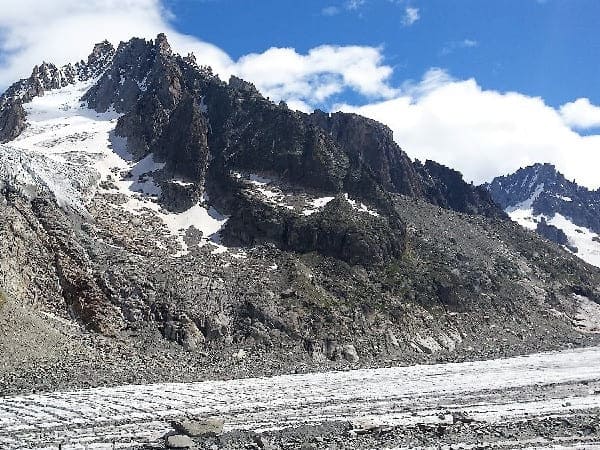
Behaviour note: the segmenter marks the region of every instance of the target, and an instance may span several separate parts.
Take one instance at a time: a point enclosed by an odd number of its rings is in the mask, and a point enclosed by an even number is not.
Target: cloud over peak
[[[0,17],[0,53],[4,56],[0,62],[0,89],[4,88],[16,80],[29,75],[33,66],[45,60],[58,64],[63,64],[76,61],[86,57],[95,43],[107,39],[114,43],[127,40],[134,36],[148,38],[152,38],[161,32],[166,32],[174,47],[181,51],[189,51],[193,50],[218,71],[226,72],[231,61],[227,54],[215,46],[175,31],[169,22],[169,14],[158,0],[88,0],[84,2],[77,0],[54,0],[50,2],[42,2],[35,0],[21,0],[17,2],[0,0],[2,13]]]
[[[324,45],[312,49],[302,55],[291,48],[271,48],[261,53],[248,54],[235,61],[225,52],[216,46],[175,30],[170,21],[172,17],[159,0],[91,0],[84,2],[77,0],[55,0],[51,2],[39,2],[35,0],[24,0],[1,6],[3,12],[0,19],[0,92],[18,79],[29,76],[33,67],[45,60],[60,65],[86,58],[95,43],[107,39],[115,45],[134,36],[150,39],[165,31],[174,50],[182,54],[193,52],[201,65],[210,65],[221,78],[227,79],[233,73],[255,83],[264,94],[276,100],[286,100],[293,106],[307,111],[311,106],[321,105],[342,92],[351,91],[368,99],[383,99],[395,95],[395,90],[388,84],[393,69],[385,64],[381,48],[365,46],[344,46]],[[359,8],[364,1],[354,0],[346,4],[346,8]]]
[[[514,92],[499,92],[482,88],[474,79],[456,80],[439,68],[426,73],[423,79],[418,83],[406,85],[401,95],[394,98],[361,106],[339,105],[342,110],[359,113],[387,124],[393,131],[396,140],[412,158],[435,160],[461,171],[467,180],[481,183],[490,180],[497,175],[510,173],[521,167],[538,162],[552,162],[567,176],[590,188],[600,188],[600,180],[597,175],[597,168],[600,163],[600,136],[581,136],[564,123],[562,108],[558,110],[546,104],[541,98],[528,96]]]

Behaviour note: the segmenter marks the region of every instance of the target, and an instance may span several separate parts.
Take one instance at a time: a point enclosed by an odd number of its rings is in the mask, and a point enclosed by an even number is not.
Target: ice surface
[[[461,411],[479,421],[492,422],[515,421],[529,418],[568,414],[573,410],[583,411],[600,407],[600,393],[585,388],[584,383],[597,380],[600,363],[600,347],[553,352],[497,360],[332,372],[208,382],[114,387],[0,398],[0,440],[8,450],[21,447],[36,448],[42,442],[49,448],[55,448],[62,440],[78,446],[83,443],[98,445],[113,442],[133,447],[138,443],[156,440],[170,430],[169,420],[186,415],[221,416],[226,419],[226,430],[237,429],[265,430],[305,423],[316,423],[328,420],[353,420],[357,418],[379,424],[394,425],[443,422],[448,412]],[[48,440],[53,433],[57,436],[56,441]]]
[[[99,174],[77,164],[53,159],[41,154],[4,145],[0,145],[0,187],[7,184],[16,189],[29,198],[33,198],[43,193],[52,193],[61,207],[69,207],[79,211],[85,211],[85,204],[91,196],[99,179]]]

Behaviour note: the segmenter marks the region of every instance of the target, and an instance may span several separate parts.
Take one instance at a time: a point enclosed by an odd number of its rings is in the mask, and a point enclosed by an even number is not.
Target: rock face
[[[343,197],[338,197],[327,204],[321,211],[309,216],[299,216],[284,209],[276,209],[250,198],[240,200],[237,208],[229,219],[223,231],[224,242],[233,245],[255,245],[259,243],[272,242],[284,249],[302,253],[315,252],[340,259],[351,264],[363,264],[367,265],[381,263],[401,256],[405,246],[405,230],[403,224],[397,215],[390,218],[357,213]]]
[[[25,111],[20,100],[12,100],[6,103],[0,111],[0,143],[4,143],[16,138],[26,127],[25,119]]]
[[[418,161],[416,164],[424,182],[426,195],[425,198],[432,203],[450,209],[471,214],[481,214],[489,217],[504,218],[506,217],[498,208],[491,196],[484,188],[466,184],[460,172],[446,167],[433,161],[428,160],[422,166]]]
[[[546,219],[542,217],[540,221],[537,225],[536,230],[539,234],[552,241],[560,245],[568,246],[572,251],[577,252],[577,248],[570,245],[569,242],[568,237],[562,230],[555,226],[547,223]]]
[[[353,114],[302,113],[265,99],[252,84],[235,77],[224,83],[191,55],[181,57],[173,52],[163,34],[153,41],[133,39],[114,48],[106,42],[97,45],[87,61],[60,69],[45,63],[2,95],[0,118],[8,144],[0,146],[0,217],[0,284],[10,302],[39,312],[37,319],[80,329],[83,353],[48,352],[51,362],[27,359],[19,365],[0,363],[0,391],[40,383],[89,385],[95,383],[196,379],[200,376],[242,376],[287,371],[376,364],[391,360],[413,362],[512,354],[587,342],[588,337],[574,325],[580,306],[574,295],[599,302],[600,274],[561,248],[512,224],[484,189],[465,183],[460,173],[431,161],[413,163],[393,140],[389,127]],[[66,122],[59,134],[26,105],[40,95],[59,95],[70,94],[69,113],[94,119],[84,131]],[[34,150],[20,147],[16,138],[29,121],[44,143]],[[59,148],[66,161],[59,163],[47,156]],[[561,237],[548,220],[544,233]],[[72,93],[82,92],[84,106]]]

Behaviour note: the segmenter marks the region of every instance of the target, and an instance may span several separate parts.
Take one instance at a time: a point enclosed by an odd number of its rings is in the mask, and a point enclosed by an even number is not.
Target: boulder
[[[359,361],[359,357],[355,348],[354,345],[348,344],[343,346],[342,347],[342,357],[347,361],[351,363],[355,363]]]
[[[180,435],[171,435],[166,437],[165,442],[167,448],[176,449],[188,449],[194,447],[195,444],[189,436],[178,434]]]
[[[224,419],[220,418],[192,419],[187,418],[172,423],[173,428],[180,433],[192,437],[203,437],[220,435],[223,431],[224,423]]]

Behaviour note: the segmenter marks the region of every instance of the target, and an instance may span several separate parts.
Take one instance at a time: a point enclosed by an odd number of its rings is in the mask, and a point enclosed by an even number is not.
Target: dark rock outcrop
[[[310,117],[311,121],[326,131],[339,146],[343,148],[350,165],[345,175],[346,188],[351,189],[353,184],[360,183],[360,177],[368,171],[384,190],[400,193],[412,196],[422,196],[423,192],[421,180],[408,157],[393,140],[392,131],[386,126],[373,120],[354,114],[339,113],[329,114],[316,110]]]
[[[432,203],[440,206],[449,209],[470,214],[481,214],[489,217],[506,218],[506,216],[498,207],[486,189],[478,186],[469,185],[464,181],[461,173],[428,159],[422,166],[418,161],[415,164],[424,184],[425,198]]]
[[[5,143],[17,138],[26,127],[26,116],[25,111],[20,100],[13,100],[4,105],[0,110],[0,143]]]
[[[405,227],[398,217],[375,217],[365,213],[358,213],[342,196],[331,201],[320,211],[308,216],[303,216],[280,209],[276,209],[250,198],[246,197],[240,201],[240,206],[229,219],[222,233],[224,242],[234,245],[254,245],[271,241],[284,249],[301,253],[316,252],[337,258],[352,264],[370,265],[384,262],[401,256],[405,247]]]

